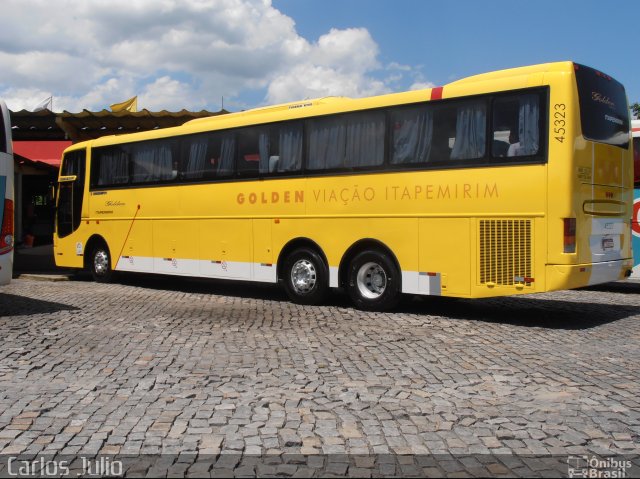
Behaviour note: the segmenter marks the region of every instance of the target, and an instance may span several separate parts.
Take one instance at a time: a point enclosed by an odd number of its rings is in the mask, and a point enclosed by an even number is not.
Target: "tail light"
[[[576,253],[576,218],[563,218],[564,225],[563,246],[563,253]]]
[[[4,212],[2,224],[0,230],[0,254],[4,254],[9,252],[12,250],[14,241],[14,205],[13,200],[5,199],[4,206]]]

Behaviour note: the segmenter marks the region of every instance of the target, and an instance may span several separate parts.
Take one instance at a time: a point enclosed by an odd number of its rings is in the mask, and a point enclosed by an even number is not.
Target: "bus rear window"
[[[583,136],[589,140],[627,148],[629,140],[629,118],[626,94],[623,86],[618,82],[605,74],[586,66],[575,64],[575,69],[580,105],[581,120]]]

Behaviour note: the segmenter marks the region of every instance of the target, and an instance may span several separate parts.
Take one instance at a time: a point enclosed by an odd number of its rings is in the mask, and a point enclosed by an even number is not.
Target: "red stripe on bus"
[[[442,99],[443,89],[443,87],[436,87],[432,89],[431,94],[431,100],[438,100]]]

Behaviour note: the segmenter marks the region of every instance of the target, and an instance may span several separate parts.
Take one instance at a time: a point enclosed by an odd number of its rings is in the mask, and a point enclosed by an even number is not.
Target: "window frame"
[[[544,86],[503,91],[437,100],[430,100],[305,117],[216,130],[205,131],[169,137],[93,147],[91,153],[90,191],[98,190],[136,188],[228,182],[257,181],[261,180],[304,177],[343,176],[341,175],[390,173],[409,171],[423,171],[513,166],[532,164],[544,164],[548,162],[549,122],[549,86]],[[439,110],[447,108],[456,108],[458,104],[471,103],[481,100],[486,106],[485,133],[485,148],[483,157],[468,159],[451,159],[412,163],[392,163],[393,147],[392,112],[422,107],[434,109],[434,115]],[[366,166],[348,166],[324,169],[309,169],[309,139],[311,122],[327,118],[363,114],[370,112],[382,112],[384,116],[383,160],[380,165]],[[114,148],[131,149],[135,144],[158,141],[172,141],[174,150],[178,156],[178,173],[175,178],[163,181],[132,182],[132,163],[129,151],[128,156],[129,179],[127,183],[108,185],[95,185],[97,164],[95,156],[100,150]],[[258,165],[258,173],[244,174],[238,170],[240,152],[238,137],[244,132],[254,131],[256,135],[261,131],[268,131],[270,135],[282,125],[294,125],[301,124],[302,134],[302,156],[300,169],[295,171],[277,171],[260,173]],[[504,156],[493,156],[494,114],[496,102],[526,94],[536,94],[539,99],[539,147],[537,154],[508,157]],[[223,135],[230,132],[234,134],[235,149],[234,156],[234,170],[231,175],[196,178],[185,178],[185,153],[189,138],[204,135]]]

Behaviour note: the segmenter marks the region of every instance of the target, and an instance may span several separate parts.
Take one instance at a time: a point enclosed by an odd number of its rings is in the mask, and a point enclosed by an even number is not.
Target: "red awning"
[[[59,167],[63,150],[72,144],[72,142],[67,140],[60,140],[56,141],[13,141],[13,145],[14,153],[34,161],[40,161],[54,166]]]

